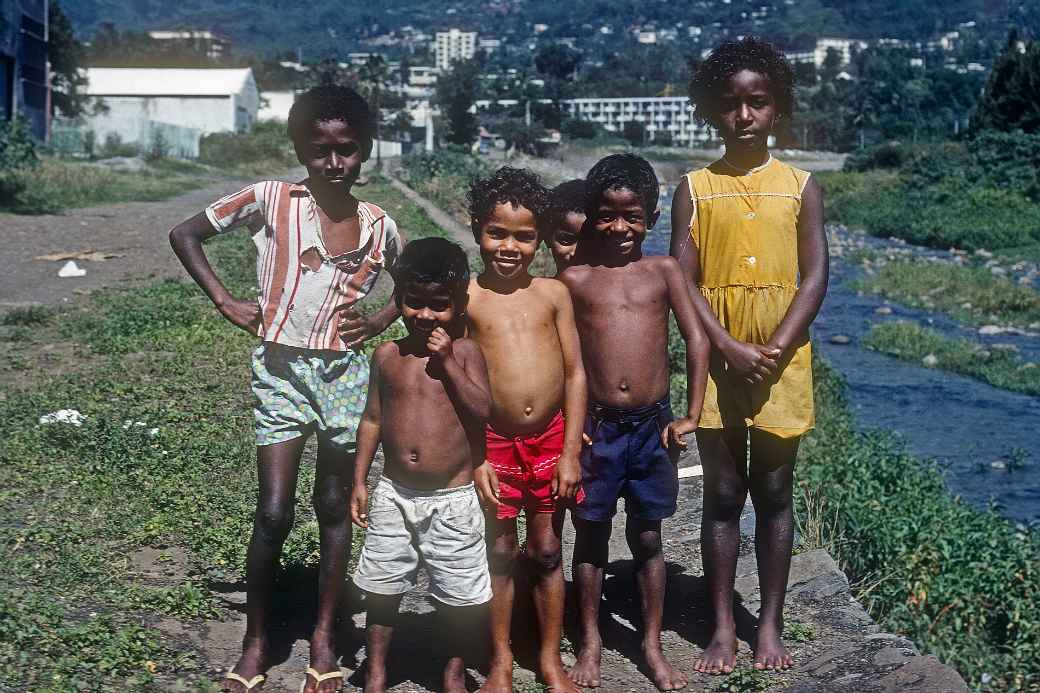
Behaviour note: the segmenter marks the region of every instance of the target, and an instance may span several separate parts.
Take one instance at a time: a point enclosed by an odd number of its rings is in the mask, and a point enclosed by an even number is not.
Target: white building
[[[813,63],[818,70],[823,66],[828,54],[831,49],[837,52],[840,60],[839,68],[850,63],[854,52],[865,49],[868,45],[866,41],[856,39],[834,38],[821,38],[816,41],[815,49],[805,51],[792,51],[786,53],[787,59],[793,63]]]
[[[287,120],[290,109],[295,100],[296,94],[293,90],[286,91],[269,91],[263,92],[262,103],[257,114],[257,120]]]
[[[477,44],[477,32],[465,32],[452,28],[449,32],[437,32],[435,44],[436,66],[442,70],[449,70],[453,61],[460,60],[468,60],[473,58],[476,52]]]
[[[409,66],[408,85],[416,87],[433,87],[436,83],[440,74],[440,70],[436,67],[426,66]]]
[[[104,100],[109,112],[92,117],[90,124],[100,142],[113,132],[124,142],[147,146],[156,128],[160,128],[166,141],[177,140],[172,145],[181,156],[197,156],[198,136],[214,132],[247,130],[256,122],[260,97],[251,69],[113,68],[88,68],[86,93],[91,97]],[[192,134],[194,132],[194,151],[189,151]]]
[[[713,138],[711,129],[698,123],[693,117],[689,99],[683,96],[678,97],[579,98],[563,101],[565,107],[572,118],[589,120],[600,124],[610,131],[621,133],[626,122],[635,121],[643,124],[651,141],[661,133],[669,133],[672,142],[685,145],[708,141]]]
[[[200,53],[212,59],[218,59],[226,57],[230,54],[231,41],[226,37],[207,30],[175,30],[173,31],[149,31],[148,36],[155,41],[167,44],[176,44],[193,47]]]

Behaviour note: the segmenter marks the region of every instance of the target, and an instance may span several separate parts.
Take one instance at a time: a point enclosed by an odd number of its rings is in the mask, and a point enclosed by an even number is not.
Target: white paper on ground
[[[61,278],[78,277],[86,276],[86,270],[79,267],[74,260],[68,260],[61,268],[58,272],[58,276]]]

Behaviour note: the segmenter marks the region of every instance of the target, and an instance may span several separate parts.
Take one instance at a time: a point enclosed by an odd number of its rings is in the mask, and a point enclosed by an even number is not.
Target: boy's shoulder
[[[475,355],[483,356],[483,353],[478,343],[474,340],[468,337],[463,337],[453,340],[452,346],[456,354],[465,358]]]
[[[372,354],[372,362],[377,365],[389,359],[392,359],[400,355],[400,349],[396,341],[387,341],[375,348]]]

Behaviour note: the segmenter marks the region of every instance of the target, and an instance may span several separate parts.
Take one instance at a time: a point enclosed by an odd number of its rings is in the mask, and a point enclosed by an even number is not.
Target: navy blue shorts
[[[581,459],[582,484],[587,498],[572,511],[576,516],[587,521],[609,521],[616,513],[617,500],[624,497],[626,514],[637,519],[659,521],[671,516],[676,512],[678,491],[677,456],[671,455],[661,442],[660,434],[674,418],[667,398],[655,404],[630,410],[622,410],[590,403],[584,430],[593,443],[584,447]]]

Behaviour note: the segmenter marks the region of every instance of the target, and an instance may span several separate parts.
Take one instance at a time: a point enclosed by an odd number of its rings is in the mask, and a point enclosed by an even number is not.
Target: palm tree
[[[374,109],[376,125],[376,153],[377,169],[381,163],[380,142],[382,117],[381,112],[381,93],[389,75],[389,67],[381,55],[372,55],[361,68],[358,74],[361,85],[366,97],[374,104]]]

